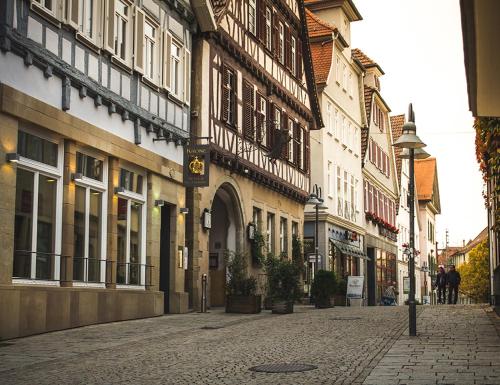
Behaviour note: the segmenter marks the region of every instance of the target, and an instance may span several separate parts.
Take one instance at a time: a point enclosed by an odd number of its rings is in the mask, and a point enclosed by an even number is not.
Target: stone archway
[[[228,183],[223,183],[216,192],[212,201],[211,214],[211,227],[209,237],[209,275],[210,289],[209,296],[211,306],[225,306],[225,289],[226,277],[225,256],[227,251],[234,251],[239,252],[243,250],[244,236],[244,226],[243,217],[240,199],[234,187]]]

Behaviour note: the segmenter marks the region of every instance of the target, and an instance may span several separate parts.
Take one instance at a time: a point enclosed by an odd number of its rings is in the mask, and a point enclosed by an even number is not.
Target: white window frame
[[[85,206],[85,225],[84,276],[84,281],[79,281],[73,280],[73,286],[105,287],[106,274],[107,246],[107,216],[108,212],[107,208],[108,196],[107,188],[108,182],[108,162],[107,157],[89,149],[77,149],[78,152],[84,155],[90,156],[103,162],[103,168],[102,181],[97,180],[82,175],[81,179],[75,181],[75,185],[82,187],[86,189]],[[89,239],[90,193],[90,189],[101,192],[101,229],[100,234],[101,240],[100,261],[100,283],[96,283],[88,282],[88,243]]]
[[[265,13],[265,26],[266,44],[266,48],[270,51],[272,51],[272,9],[268,6],[266,6]]]
[[[327,119],[327,132],[331,137],[333,134],[333,120],[332,103],[329,101],[327,101],[327,113],[326,111]]]
[[[147,176],[145,172],[127,163],[120,164],[120,171],[122,168],[134,173],[135,176],[140,175],[142,176],[142,194],[127,190],[118,192],[115,194],[119,197],[127,200],[127,217],[126,232],[125,255],[125,263],[130,265],[130,231],[131,203],[137,203],[142,205],[141,209],[140,238],[139,242],[141,246],[139,250],[140,254],[139,262],[140,266],[140,285],[132,285],[128,284],[130,278],[129,275],[129,269],[125,269],[125,280],[126,284],[118,284],[115,286],[119,289],[129,289],[134,288],[141,289],[145,289],[146,280],[146,249],[147,205]]]
[[[334,128],[333,133],[335,137],[336,138],[338,139],[340,135],[339,134],[340,128],[339,111],[336,107],[335,109],[334,126]]]
[[[46,6],[46,1],[48,0],[31,0],[32,9],[39,11],[43,14],[44,14],[52,18],[54,18],[54,21],[59,19],[59,18],[60,0],[51,0],[52,5],[49,7]],[[4,1],[6,0],[1,0]]]
[[[114,29],[113,33],[114,41],[114,45],[113,49],[115,58],[124,63],[128,63],[130,56],[131,46],[130,48],[131,40],[131,36],[130,32],[132,23],[131,18],[133,9],[131,4],[125,0],[110,0],[115,1],[114,18],[114,24],[113,22]],[[121,43],[125,38],[124,53],[124,57],[121,56],[121,51],[117,52],[119,36],[123,34],[126,36],[121,36]],[[121,2],[127,9],[127,15],[120,13],[117,6]],[[117,21],[125,22],[125,31],[120,31],[117,27],[122,24]]]
[[[64,157],[64,145],[63,140],[50,134],[26,127],[21,127],[19,130],[57,144],[57,165],[56,167],[21,156],[17,164],[17,168],[35,173],[34,174],[32,218],[31,239],[31,263],[30,278],[13,278],[13,283],[26,284],[42,284],[46,285],[59,286],[61,261],[60,261],[62,237],[62,218],[63,196],[63,179]],[[39,179],[40,174],[56,179],[55,227],[54,244],[54,270],[52,280],[42,280],[36,279],[37,232],[38,220],[38,201]]]
[[[275,214],[270,212],[267,213],[266,222],[266,239],[267,251],[274,254],[274,231],[273,227],[274,227]]]
[[[347,66],[344,62],[342,66],[342,85],[343,91],[347,92]]]
[[[176,98],[181,99],[182,94],[182,90],[181,86],[183,78],[182,55],[183,45],[172,37],[171,43],[170,56],[170,91]],[[174,47],[178,48],[179,55],[174,54]],[[174,68],[175,63],[178,70],[176,75]]]
[[[78,23],[78,30],[80,34],[92,41],[95,41],[96,27],[97,23],[96,22],[96,0],[79,0]],[[91,20],[90,29],[86,22],[88,21],[87,9],[86,6],[89,2],[93,5],[90,11],[91,15]]]
[[[328,196],[329,198],[333,198],[334,194],[334,182],[333,184],[334,178],[334,172],[331,171],[335,167],[332,161],[328,160],[327,163],[327,180],[328,192]]]
[[[279,45],[278,59],[281,64],[285,64],[285,24],[281,21],[279,21],[278,24]]]
[[[256,35],[257,29],[257,24],[256,17],[257,19],[256,6],[256,0],[248,0],[247,25],[247,27],[250,32],[254,35]],[[250,21],[253,19],[253,22]]]
[[[336,77],[336,82],[339,86],[341,81],[341,76],[340,72],[341,68],[340,63],[340,58],[338,54],[337,53],[335,60]]]
[[[352,72],[349,72],[348,79],[348,93],[351,98],[353,98],[353,76]]]
[[[291,57],[291,71],[294,76],[298,76],[297,72],[297,68],[296,64],[297,58],[296,54],[297,40],[295,36],[291,35],[290,39]]]
[[[287,237],[288,223],[287,219],[283,217],[280,217],[280,254],[287,253],[288,253],[286,241]]]
[[[145,18],[144,23],[144,77],[152,82],[157,83],[158,76],[157,72],[157,67],[159,47],[159,41],[158,37],[159,33],[159,29],[156,24],[152,23],[148,18]],[[147,33],[147,27],[150,27],[152,32],[153,32],[153,36],[149,36]],[[148,56],[150,56],[150,62],[148,62]]]
[[[293,162],[294,158],[294,142],[293,138],[294,132],[294,128],[296,123],[295,120],[294,120],[289,117],[288,122],[288,131],[290,138],[288,142],[288,154],[289,154],[288,158],[290,162]]]

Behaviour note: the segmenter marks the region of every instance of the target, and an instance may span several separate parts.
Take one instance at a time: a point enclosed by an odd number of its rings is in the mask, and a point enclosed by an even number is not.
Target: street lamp
[[[318,225],[319,227],[319,209],[323,210],[329,208],[324,204],[324,200],[322,197],[322,192],[321,188],[316,183],[313,188],[313,192],[309,196],[306,204],[310,204],[315,206],[315,262],[315,266],[313,271],[314,277],[318,269],[319,259]]]
[[[409,336],[416,336],[416,313],[415,290],[415,243],[414,222],[415,218],[414,207],[415,194],[414,175],[414,167],[415,151],[427,146],[416,134],[415,116],[411,103],[409,103],[408,120],[403,127],[403,133],[393,145],[395,147],[407,149],[409,162],[409,200],[410,212],[409,225],[410,229],[409,250],[409,276],[410,280],[409,305]],[[419,159],[423,159],[429,156],[424,150],[417,151],[417,155]]]

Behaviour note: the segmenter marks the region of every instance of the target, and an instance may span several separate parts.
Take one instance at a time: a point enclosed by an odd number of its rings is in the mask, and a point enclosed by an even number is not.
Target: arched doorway
[[[228,183],[224,183],[217,191],[212,202],[211,213],[211,228],[209,236],[209,297],[211,306],[225,306],[225,289],[226,277],[225,256],[228,251],[241,251],[243,242],[243,220],[240,202],[237,193],[232,185]]]

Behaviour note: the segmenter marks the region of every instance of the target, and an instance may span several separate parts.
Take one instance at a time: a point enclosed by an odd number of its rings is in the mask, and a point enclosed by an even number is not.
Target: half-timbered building
[[[193,7],[201,30],[193,40],[193,90],[191,131],[193,138],[210,145],[210,187],[189,190],[188,197],[193,214],[188,219],[188,236],[192,237],[189,244],[193,254],[190,259],[188,284],[195,308],[199,305],[200,282],[203,274],[208,274],[209,302],[213,305],[223,305],[225,276],[224,255],[226,251],[249,252],[251,239],[255,232],[265,238],[265,253],[290,257],[292,249],[292,236],[300,237],[303,226],[304,206],[310,187],[310,130],[322,128],[322,122],[314,84],[303,1],[289,0],[222,0],[218,1],[193,1]],[[253,260],[251,274],[259,275],[258,261]],[[211,217],[211,224],[207,223],[206,217]]]
[[[399,188],[397,179],[392,136],[389,117],[390,109],[382,97],[380,90],[380,78],[384,73],[379,65],[358,49],[352,49],[353,58],[363,66],[366,72],[364,79],[364,100],[366,119],[366,126],[362,128],[361,149],[361,155],[363,172],[364,205],[366,234],[365,240],[368,259],[366,268],[368,305],[374,305],[379,302],[382,295],[386,288],[397,281],[397,240],[396,213],[396,201],[399,196]]]
[[[187,295],[184,291],[184,215],[178,212],[186,205],[182,176],[182,146],[189,135],[191,38],[194,16],[188,3],[181,0],[5,0],[0,3],[0,189],[2,196],[0,207],[0,339],[97,323],[187,311]]]

